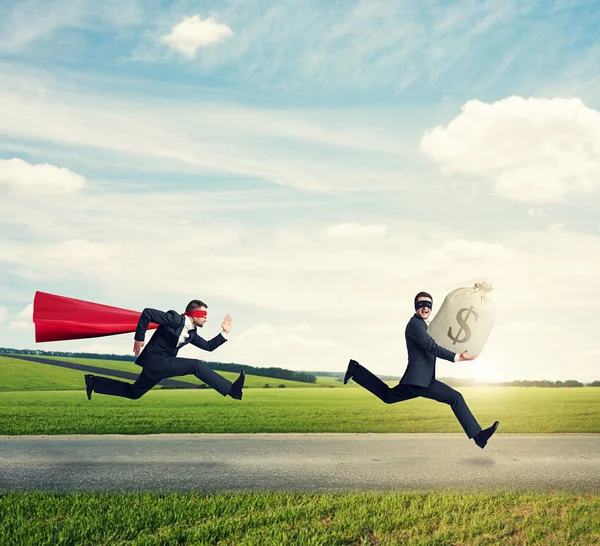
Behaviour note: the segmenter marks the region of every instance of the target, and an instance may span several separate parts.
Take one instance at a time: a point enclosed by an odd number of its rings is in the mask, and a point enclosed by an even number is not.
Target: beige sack
[[[492,286],[485,283],[475,283],[474,288],[458,288],[447,295],[439,311],[432,320],[428,330],[429,335],[441,346],[456,353],[461,353],[466,350],[469,355],[481,353],[494,323],[494,309],[491,301],[487,294],[493,290]]]

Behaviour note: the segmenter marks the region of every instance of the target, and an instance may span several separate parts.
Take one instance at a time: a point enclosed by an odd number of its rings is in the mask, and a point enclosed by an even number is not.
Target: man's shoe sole
[[[234,383],[234,384],[238,382],[241,378],[241,384],[239,387],[239,396],[240,397],[229,394],[230,397],[237,400],[241,400],[243,395],[243,390],[245,379],[245,371],[243,368],[238,378]]]
[[[486,446],[488,441],[493,435],[495,433],[499,426],[499,421],[497,421],[492,425],[493,429],[491,433],[488,437],[483,443],[479,443],[475,440],[476,445],[482,449]]]
[[[94,376],[91,374],[87,374],[83,377],[85,378],[86,392],[86,393],[88,400],[91,400],[92,392],[93,394],[93,389],[94,385],[93,384],[94,380]],[[91,389],[88,383],[88,379],[92,380],[91,381]]]

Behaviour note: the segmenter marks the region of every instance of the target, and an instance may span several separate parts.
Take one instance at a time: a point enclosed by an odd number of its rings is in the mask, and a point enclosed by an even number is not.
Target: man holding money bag
[[[450,405],[454,413],[468,437],[474,439],[476,445],[483,449],[498,427],[499,422],[495,421],[491,427],[483,430],[469,409],[461,393],[435,379],[435,363],[437,357],[450,361],[468,361],[476,359],[478,354],[467,355],[467,348],[459,353],[445,347],[428,332],[428,321],[432,309],[433,299],[431,295],[425,292],[419,292],[414,299],[415,314],[410,319],[405,330],[405,334],[408,356],[408,364],[405,372],[398,385],[391,388],[356,361],[350,360],[344,379],[345,385],[350,378],[388,404],[409,400],[420,396]],[[459,309],[457,313],[460,318],[458,326],[452,325],[445,333],[450,336],[444,345],[461,344],[461,349],[467,337],[472,338],[474,327],[469,325],[470,321],[475,322],[475,316],[481,317],[481,308],[484,301],[482,296],[492,288],[483,283],[473,288],[481,293],[470,301],[471,305]],[[492,326],[488,319],[484,330],[476,334],[477,348],[481,350]],[[441,318],[435,328],[443,326]],[[448,298],[459,291],[453,291],[444,303],[448,303]],[[479,296],[480,306],[475,305]],[[450,316],[446,312],[442,318]],[[446,309],[442,308],[438,316]]]
[[[433,319],[428,329],[429,335],[441,346],[451,351],[468,352],[476,355],[480,354],[491,331],[494,321],[494,311],[491,301],[487,294],[492,291],[493,287],[484,282],[475,284],[472,288],[458,288],[447,295],[440,310]]]

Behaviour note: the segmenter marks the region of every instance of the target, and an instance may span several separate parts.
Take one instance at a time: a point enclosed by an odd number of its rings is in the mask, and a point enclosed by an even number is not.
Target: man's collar
[[[194,329],[195,329],[195,325],[193,324],[191,319],[189,316],[185,315],[184,318],[184,326],[187,330]]]

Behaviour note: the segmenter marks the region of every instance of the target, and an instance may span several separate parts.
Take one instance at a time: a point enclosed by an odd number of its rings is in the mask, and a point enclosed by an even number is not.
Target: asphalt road
[[[133,436],[111,435],[53,436],[0,436],[0,491],[54,490],[59,491],[240,491],[292,490],[297,491],[427,490],[451,488],[457,490],[505,490],[526,489],[600,492],[600,434],[513,435],[497,433],[482,451],[462,434],[192,434]]]

